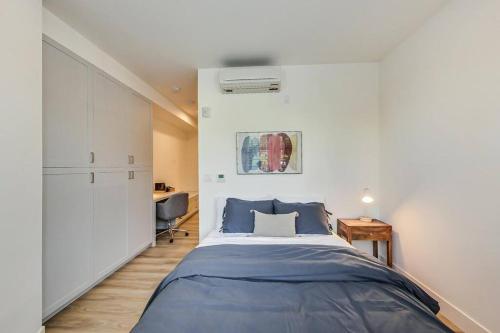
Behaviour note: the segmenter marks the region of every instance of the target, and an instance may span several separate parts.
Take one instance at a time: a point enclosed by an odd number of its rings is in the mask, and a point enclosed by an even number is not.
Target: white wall
[[[192,127],[196,128],[196,121],[176,106],[170,101],[132,72],[122,65],[109,55],[100,49],[94,44],[45,8],[43,8],[43,33],[47,36],[54,40],[118,80],[174,115],[181,120]]]
[[[397,266],[409,273],[439,294],[444,313],[467,332],[500,331],[499,311],[500,307],[500,220],[498,212],[500,185],[500,45],[500,2],[496,0],[471,1],[467,0],[451,1],[442,11],[429,21],[414,35],[386,57],[381,66],[381,209],[382,217],[392,224],[395,232],[394,259]]]
[[[243,195],[283,194],[300,196],[310,194],[319,194],[326,198],[327,207],[339,217],[360,216],[364,212],[360,200],[362,189],[368,186],[377,194],[378,180],[378,64],[344,64],[343,65],[283,66],[284,84],[282,92],[278,94],[260,94],[224,95],[220,93],[217,80],[218,69],[200,69],[198,76],[199,107],[211,107],[212,118],[203,118],[199,115],[200,228],[200,238],[204,237],[215,225],[214,199],[218,194]],[[237,131],[263,131],[268,130],[298,130],[303,132],[303,175],[236,175],[236,157],[235,136]],[[225,173],[226,183],[214,182],[217,173]],[[284,102],[285,96],[289,96],[289,105]],[[206,177],[211,177],[212,181],[208,182]]]
[[[185,144],[185,149],[183,153],[184,169],[183,187],[187,191],[194,191],[198,192],[199,187],[198,166],[198,136],[197,132],[190,134],[187,141]]]
[[[174,186],[176,190],[189,191],[198,191],[198,143],[197,132],[193,130],[187,130],[178,126],[168,118],[164,117],[165,111],[156,106],[153,109],[153,176],[154,182],[163,182],[170,186]]]
[[[41,37],[42,31],[41,0],[0,0],[0,39],[2,43],[2,51],[0,55],[0,153],[2,162],[0,166],[0,261],[1,265],[0,280],[0,331],[12,333],[37,333],[41,326],[41,304],[42,216],[42,143],[41,131],[42,127],[42,60]]]

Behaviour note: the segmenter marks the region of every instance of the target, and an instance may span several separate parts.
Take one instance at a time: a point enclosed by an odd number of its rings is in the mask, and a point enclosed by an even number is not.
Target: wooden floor
[[[178,234],[173,244],[169,243],[167,235],[161,236],[157,241],[157,246],[147,250],[105,280],[51,319],[46,324],[46,333],[128,333],[138,320],[149,298],[159,283],[177,264],[180,260],[198,244],[198,213],[182,224],[182,228],[189,230],[189,236],[185,237],[183,233]]]
[[[182,224],[182,228],[189,230],[189,236],[185,238],[184,234],[179,234],[173,244],[169,243],[166,235],[159,238],[156,247],[148,249],[115,273],[80,298],[46,323],[46,333],[128,333],[138,320],[151,294],[162,279],[172,270],[182,258],[198,244],[198,213]],[[443,316],[438,317],[456,333],[462,332]]]

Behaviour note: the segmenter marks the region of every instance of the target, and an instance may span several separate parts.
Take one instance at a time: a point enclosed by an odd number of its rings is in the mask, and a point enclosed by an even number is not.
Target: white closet
[[[95,172],[93,217],[94,221],[93,236],[94,266],[94,272],[97,278],[101,278],[118,266],[125,260],[127,253],[127,200],[128,196],[127,191],[127,171],[99,172]]]
[[[49,40],[43,40],[43,148],[44,152],[43,201],[43,317],[47,319],[150,245],[153,239],[152,192],[152,135],[150,102],[64,48]]]
[[[88,155],[89,149],[88,135],[90,114],[88,110],[89,71],[87,65],[44,42],[43,47],[43,161],[44,167],[89,167]]]
[[[152,236],[155,231],[153,228],[153,224],[149,224],[149,228],[145,228],[143,222],[144,216],[151,216],[152,212],[151,193],[151,183],[152,175],[150,170],[145,169],[143,170],[137,170],[132,172],[131,179],[127,184],[128,188],[128,210],[127,214],[128,246],[128,255],[132,256],[143,248],[144,244],[148,244],[152,241]]]
[[[92,150],[95,155],[94,165],[97,167],[120,167],[127,166],[128,162],[128,113],[129,91],[104,74],[97,72],[93,75],[94,93],[93,103],[92,140]]]
[[[132,156],[134,165],[138,167],[147,167],[152,168],[152,146],[151,142],[152,138],[151,121],[151,105],[143,99],[134,94],[129,94],[127,100],[128,120],[129,118],[128,127],[126,131],[128,143],[128,152],[129,156]]]
[[[92,190],[88,170],[73,170],[68,168],[60,170],[44,170],[43,182],[43,313],[46,317],[87,289],[93,280],[92,257]]]

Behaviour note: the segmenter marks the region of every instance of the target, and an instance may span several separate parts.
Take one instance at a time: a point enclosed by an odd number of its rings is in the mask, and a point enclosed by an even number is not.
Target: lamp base
[[[372,218],[363,216],[363,217],[358,218],[361,220],[359,221],[366,222],[372,222],[373,220]]]

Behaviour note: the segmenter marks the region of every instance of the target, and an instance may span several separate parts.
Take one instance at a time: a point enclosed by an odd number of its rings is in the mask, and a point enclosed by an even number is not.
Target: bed
[[[357,250],[336,235],[297,235],[293,237],[256,237],[249,233],[235,233],[227,234],[220,232],[220,224],[218,220],[216,227],[160,284],[152,296],[141,318],[131,332],[135,333],[186,332],[391,332],[452,332],[435,315],[439,310],[439,304],[415,284],[374,258]],[[217,204],[219,215],[221,204]]]

